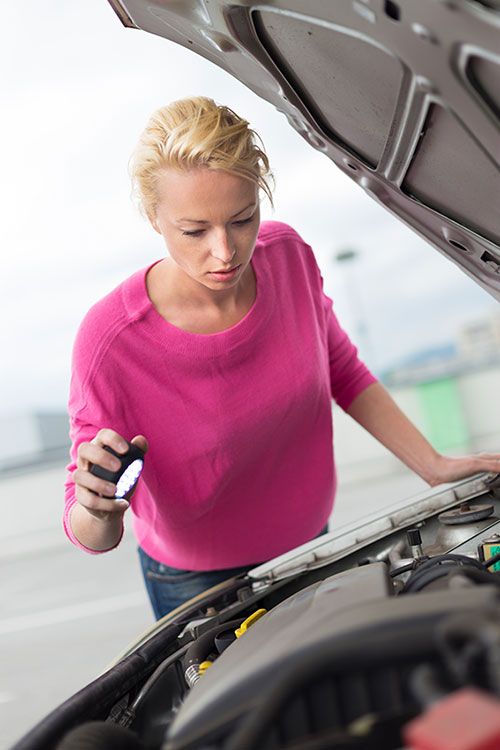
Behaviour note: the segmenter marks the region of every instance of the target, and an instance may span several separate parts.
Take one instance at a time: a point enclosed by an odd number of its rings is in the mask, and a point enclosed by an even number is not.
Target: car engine
[[[490,748],[500,748],[500,572],[500,523],[494,512],[496,502],[476,504],[465,502],[397,536],[392,544],[370,548],[372,555],[357,557],[356,564],[327,576],[325,569],[315,570],[318,579],[306,586],[300,576],[301,587],[289,596],[285,592],[294,586],[294,577],[281,589],[280,601],[275,604],[276,593],[263,596],[255,610],[243,620],[239,617],[202,629],[183,654],[181,671],[189,688],[173,707],[161,747],[165,750],[276,750],[280,748],[303,750],[358,748],[363,750],[400,749],[418,732],[425,734],[436,713],[449,711],[463,740],[460,718],[490,710],[496,718]],[[459,748],[458,736],[447,730],[448,745],[411,744],[411,748]]]
[[[165,748],[176,750],[216,747],[273,750],[280,748],[401,748],[401,729],[430,705],[464,686],[473,685],[497,696],[500,686],[500,580],[471,558],[459,555],[439,555],[418,564],[398,592],[385,562],[375,562],[333,575],[291,596],[255,622],[248,631],[223,651],[187,696],[171,726]]]
[[[433,493],[350,528],[320,538],[210,590],[167,616],[125,653],[110,670],[66,702],[20,742],[13,750],[105,750],[295,750],[499,750],[500,742],[500,478],[474,480]]]

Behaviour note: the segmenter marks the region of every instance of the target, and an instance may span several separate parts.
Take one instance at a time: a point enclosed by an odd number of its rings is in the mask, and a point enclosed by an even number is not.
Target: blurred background
[[[72,344],[78,325],[88,308],[127,276],[163,255],[162,239],[143,221],[132,201],[126,163],[151,112],[171,100],[197,94],[208,95],[246,117],[264,141],[276,179],[275,211],[263,202],[263,218],[290,222],[313,247],[338,316],[365,360],[436,447],[450,453],[500,449],[500,404],[495,396],[500,370],[500,316],[497,303],[457,268],[367,196],[322,154],[315,152],[272,107],[214,65],[165,40],[123,27],[105,0],[87,0],[83,3],[27,0],[3,5],[0,33],[0,59],[4,76],[0,129],[2,150],[0,239],[2,247],[1,302],[0,500],[2,508],[0,559],[3,595],[0,606],[0,747],[6,748],[57,704],[95,677],[152,619],[140,577],[133,539],[130,532],[118,550],[103,556],[84,556],[66,541],[61,528],[62,492],[68,448],[66,407]],[[335,408],[336,451],[340,488],[332,523],[342,524],[426,487]]]

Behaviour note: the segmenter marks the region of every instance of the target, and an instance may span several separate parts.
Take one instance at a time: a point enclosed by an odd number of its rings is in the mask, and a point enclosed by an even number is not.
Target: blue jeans
[[[232,577],[246,572],[256,565],[245,566],[237,568],[206,571],[192,571],[174,568],[153,559],[140,547],[138,549],[142,570],[147,592],[153,609],[154,615],[157,620],[185,602],[201,593],[207,589]]]
[[[158,620],[183,603],[203,592],[209,588],[234,576],[240,575],[257,566],[257,563],[241,567],[208,571],[193,571],[174,568],[153,559],[139,546],[138,551],[147,592],[156,618]],[[327,525],[318,536],[326,534],[328,529]]]

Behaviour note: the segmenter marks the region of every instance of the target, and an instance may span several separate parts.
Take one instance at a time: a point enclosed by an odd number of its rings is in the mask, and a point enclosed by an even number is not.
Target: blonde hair
[[[135,195],[143,212],[151,219],[155,216],[158,202],[157,181],[161,168],[173,168],[179,170],[187,170],[199,167],[224,170],[252,181],[263,190],[273,206],[271,185],[273,178],[261,139],[249,126],[248,122],[240,117],[228,107],[216,104],[212,99],[204,97],[192,97],[175,101],[154,112],[142,134],[130,161],[130,172]]]

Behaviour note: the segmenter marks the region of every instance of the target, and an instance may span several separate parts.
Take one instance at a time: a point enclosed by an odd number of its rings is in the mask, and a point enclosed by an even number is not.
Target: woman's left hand
[[[443,483],[452,482],[482,472],[489,472],[493,474],[500,474],[500,453],[479,453],[481,454],[470,455],[459,457],[451,457],[438,454],[432,472],[432,477],[427,480],[432,487]]]

